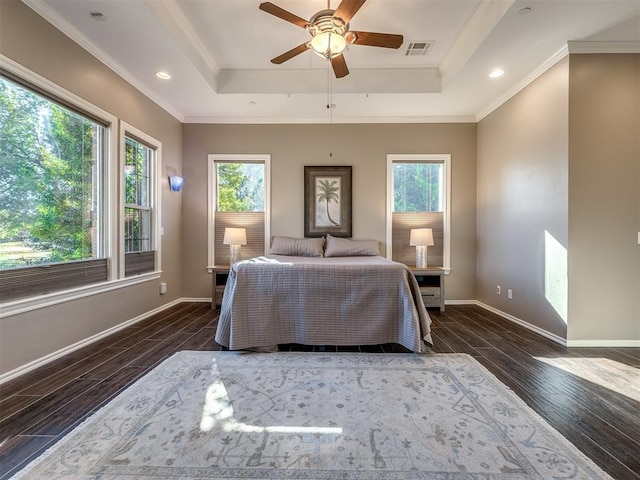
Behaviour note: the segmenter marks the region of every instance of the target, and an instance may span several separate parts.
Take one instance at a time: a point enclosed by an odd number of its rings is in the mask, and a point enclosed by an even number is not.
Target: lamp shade
[[[246,234],[246,228],[225,228],[225,231],[223,240],[223,244],[234,245],[247,245]]]
[[[410,246],[433,246],[434,244],[432,229],[430,228],[421,228],[419,229],[411,229],[410,238]]]
[[[169,177],[169,181],[171,190],[176,192],[180,191],[184,183],[184,178],[180,176],[175,175]]]

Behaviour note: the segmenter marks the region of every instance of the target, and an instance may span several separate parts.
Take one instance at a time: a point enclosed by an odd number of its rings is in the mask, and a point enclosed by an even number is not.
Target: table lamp
[[[227,244],[230,245],[230,265],[232,265],[240,260],[241,245],[247,245],[246,234],[246,228],[225,228],[225,231],[223,240],[223,244]]]
[[[421,228],[417,229],[411,229],[410,238],[410,246],[416,246],[416,268],[427,268],[427,246],[434,246],[433,234],[431,228]]]

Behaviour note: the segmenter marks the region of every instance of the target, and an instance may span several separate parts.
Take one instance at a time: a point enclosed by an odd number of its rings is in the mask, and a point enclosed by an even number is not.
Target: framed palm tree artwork
[[[318,237],[328,234],[337,237],[352,237],[352,166],[304,166],[304,196],[305,200],[304,211],[304,237]]]

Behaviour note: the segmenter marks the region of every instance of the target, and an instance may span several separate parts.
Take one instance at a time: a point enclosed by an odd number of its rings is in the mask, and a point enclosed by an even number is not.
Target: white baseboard
[[[15,369],[0,375],[0,384],[4,383],[61,357],[74,351],[84,347],[114,333],[175,305],[183,302],[185,300],[180,298],[145,313],[110,328],[99,333],[37,359]]]
[[[606,347],[613,348],[640,347],[640,340],[568,340],[529,323],[523,320],[478,301],[469,302],[465,300],[462,304],[474,303],[479,306],[499,315],[504,318],[547,338],[561,345],[568,347]]]
[[[567,340],[557,335],[547,331],[537,326],[531,324],[519,318],[483,303],[479,301],[475,301],[475,304],[510,321],[538,334],[563,346],[567,346]]]
[[[567,347],[606,347],[615,348],[636,347],[640,347],[640,340],[567,340]]]
[[[200,298],[182,297],[117,325],[92,336],[28,363],[15,369],[0,375],[0,385],[65,355],[97,341],[105,337],[180,303],[191,302],[210,303],[212,298]],[[542,336],[564,346],[575,347],[640,347],[640,340],[567,340],[507,313],[476,300],[447,300],[445,305],[477,305]]]

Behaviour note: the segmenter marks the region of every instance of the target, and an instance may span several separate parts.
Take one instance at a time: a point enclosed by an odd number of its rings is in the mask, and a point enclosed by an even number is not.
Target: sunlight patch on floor
[[[240,422],[233,418],[234,412],[232,403],[224,386],[223,382],[218,380],[208,387],[205,398],[205,403],[200,423],[200,431],[207,432],[212,430],[217,426],[226,432],[258,433],[281,433],[342,435],[344,429],[337,427],[311,427],[278,425],[274,426],[258,426],[250,425]]]
[[[605,358],[583,358],[571,357],[553,358],[533,357],[537,360],[562,370],[566,372],[630,398],[640,402],[640,369],[612,360]]]

